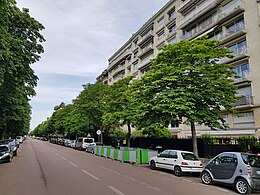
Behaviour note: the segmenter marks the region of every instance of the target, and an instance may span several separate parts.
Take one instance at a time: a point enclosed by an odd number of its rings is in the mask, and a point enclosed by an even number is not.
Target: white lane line
[[[120,195],[126,195],[120,191],[112,186],[106,186],[117,194]]]
[[[187,182],[192,182],[190,183],[194,182],[188,179],[182,179]]]
[[[66,161],[67,159],[62,156],[59,157]]]
[[[69,160],[69,164],[70,164],[75,167],[79,167],[77,165],[70,161]]]
[[[96,180],[100,180],[100,178],[99,178],[94,175],[83,169],[80,170],[94,179]]]

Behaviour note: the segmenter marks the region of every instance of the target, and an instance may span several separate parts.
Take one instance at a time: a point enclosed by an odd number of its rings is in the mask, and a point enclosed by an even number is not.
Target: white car
[[[151,158],[150,159],[150,168],[152,169],[161,168],[166,169],[173,170],[175,175],[178,176],[182,176],[182,173],[185,172],[196,173],[198,174],[202,172],[203,168],[202,162],[196,157],[194,153],[188,151],[172,150],[165,150],[158,155]]]

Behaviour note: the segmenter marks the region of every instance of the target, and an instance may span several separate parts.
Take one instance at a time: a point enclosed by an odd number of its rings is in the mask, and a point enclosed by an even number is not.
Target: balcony
[[[234,106],[244,106],[249,105],[247,106],[253,105],[253,97],[250,95],[243,95],[245,96],[241,96],[237,102],[231,105]]]
[[[223,7],[218,10],[218,14],[216,16],[212,16],[208,18],[204,21],[202,22],[194,28],[184,34],[181,38],[183,40],[185,40],[193,38],[201,33],[202,33],[211,28],[215,26],[219,23],[223,22],[227,20],[234,15],[244,10],[244,1],[242,0],[239,0],[232,2],[226,6]]]
[[[228,58],[226,57],[219,60],[218,63],[222,64],[227,63],[231,63],[229,62],[235,61],[244,57],[248,56],[248,54],[247,47],[243,47],[239,48],[236,48],[238,49],[234,50],[232,55],[235,57],[231,58]]]
[[[151,37],[153,36],[153,32],[151,29],[150,31],[139,39],[137,44],[140,45],[150,38]]]
[[[235,28],[231,30],[232,29],[227,29],[226,33],[224,33],[222,32],[210,38],[212,40],[218,40],[223,42],[227,42],[234,38],[239,37],[246,33],[244,22],[243,24],[241,23],[242,24],[238,24]]]
[[[159,39],[158,39],[156,44],[157,46],[163,44],[165,41],[164,37]]]
[[[240,77],[238,78],[233,78],[235,84],[237,84],[245,82],[250,82],[252,79],[249,73],[243,73],[236,75]]]
[[[148,51],[153,50],[153,44],[149,44],[149,45],[145,47],[140,51],[139,56],[140,57],[147,53]]]
[[[174,13],[176,12],[172,13],[172,15],[167,19],[166,24],[167,26],[169,24],[176,19],[176,13]]]
[[[125,70],[125,66],[123,65],[121,65],[117,67],[113,72],[113,77],[115,77],[119,74]]]
[[[187,0],[181,4],[177,9],[178,12],[181,13],[196,2],[198,0]]]
[[[150,63],[151,63],[151,61],[154,57],[153,53],[152,55],[149,56],[143,59],[140,64],[138,69],[141,69],[145,67]]]
[[[210,10],[214,8],[219,4],[219,0],[207,0],[200,4],[200,5],[195,7],[195,9],[185,16],[179,21],[179,24],[180,28],[184,28],[182,27],[186,26],[191,23],[195,20],[202,16]]]
[[[176,34],[176,27],[175,29],[171,29],[171,30],[167,36],[167,38],[168,38]]]

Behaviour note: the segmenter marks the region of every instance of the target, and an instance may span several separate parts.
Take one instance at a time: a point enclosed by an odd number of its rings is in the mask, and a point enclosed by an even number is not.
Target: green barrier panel
[[[149,164],[148,150],[146,149],[142,149],[141,152],[141,163],[144,164]]]
[[[101,150],[101,156],[104,156],[104,147],[102,147]]]
[[[96,147],[96,153],[95,154],[99,156],[100,155],[101,147]]]
[[[136,152],[137,158],[137,163],[140,164],[141,164],[141,150],[137,150]]]
[[[108,147],[107,149],[107,153],[106,157],[109,158],[110,158],[111,151],[111,147]]]
[[[113,159],[116,160],[118,160],[118,152],[119,150],[118,149],[114,149],[114,155]]]
[[[123,153],[123,162],[130,162],[130,154],[129,150],[124,150]]]

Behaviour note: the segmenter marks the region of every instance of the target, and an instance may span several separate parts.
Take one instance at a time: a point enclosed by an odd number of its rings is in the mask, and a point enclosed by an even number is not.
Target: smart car
[[[239,194],[250,194],[252,190],[260,190],[260,155],[252,154],[248,153],[232,152],[225,152],[218,155],[211,160],[205,167],[201,174],[201,182],[208,185],[214,183],[220,183],[234,186]]]

